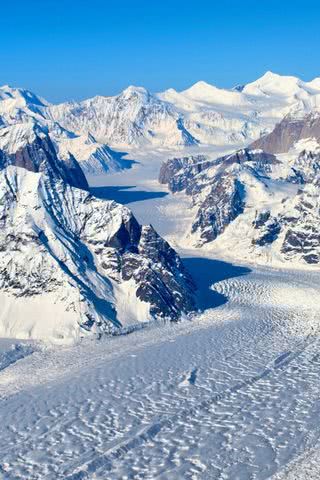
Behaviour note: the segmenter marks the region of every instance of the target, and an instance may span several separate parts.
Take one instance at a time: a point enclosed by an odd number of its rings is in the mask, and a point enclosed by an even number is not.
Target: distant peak
[[[200,80],[187,89],[186,91],[191,91],[208,90],[215,89],[217,88],[213,85],[206,82],[202,80]]]
[[[278,74],[269,70],[265,72],[260,79],[267,79],[278,78],[282,76]]]
[[[191,87],[180,93],[187,98],[199,102],[212,103],[216,104],[233,105],[238,105],[244,101],[241,97],[241,93],[235,90],[229,90],[217,87],[208,83],[204,81],[199,81]]]
[[[134,94],[136,93],[146,95],[150,93],[143,87],[135,86],[131,85],[124,89],[122,93],[123,94],[127,94],[129,95]]]
[[[177,94],[178,93],[174,88],[170,88],[166,90],[162,93],[174,94]]]
[[[245,87],[245,85],[244,84],[240,84],[235,86],[231,89],[234,91],[239,92],[241,93]]]
[[[0,99],[21,99],[27,104],[33,104],[39,106],[49,105],[45,100],[39,97],[32,92],[26,89],[21,88],[13,87],[9,85],[4,85],[0,87]]]
[[[8,84],[6,84],[2,86],[1,85],[0,90],[3,92],[8,94],[12,94],[19,95],[20,93],[21,92],[25,90],[15,87],[14,87]]]
[[[3,99],[14,98],[15,94],[15,89],[7,84],[0,87],[0,99]]]
[[[263,76],[252,82],[247,84],[243,90],[243,93],[251,95],[262,95],[266,96],[275,95],[283,97],[291,97],[299,93],[304,83],[298,78],[294,76],[281,75],[270,71],[267,71]]]
[[[299,80],[298,78],[294,76],[282,75],[275,73],[271,71],[267,71],[267,72],[255,81],[251,83],[257,84],[258,83],[269,83],[273,81],[275,81],[280,82],[278,81],[286,82],[290,81],[291,82],[298,82]]]
[[[205,81],[201,80],[197,82],[192,86],[197,87],[211,87],[214,86]]]

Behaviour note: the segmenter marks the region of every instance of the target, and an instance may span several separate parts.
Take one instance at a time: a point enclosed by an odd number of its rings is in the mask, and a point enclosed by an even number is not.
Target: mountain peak
[[[243,92],[250,95],[272,95],[284,97],[290,97],[296,95],[299,91],[303,85],[303,82],[298,78],[294,76],[289,76],[277,74],[268,70],[263,76],[252,82],[247,84],[244,88]]]
[[[46,106],[49,104],[45,100],[39,97],[32,92],[26,89],[19,88],[13,87],[9,85],[4,85],[0,87],[0,100],[5,100],[12,99],[10,100],[22,101],[26,105],[31,104],[37,106]]]
[[[281,75],[276,73],[269,70],[265,72],[258,80],[262,80],[263,79],[268,80],[277,79],[281,78]]]
[[[0,90],[6,91],[7,90],[11,90],[14,88],[8,84],[6,84],[1,86],[0,85]]]
[[[133,96],[146,97],[150,95],[150,94],[146,88],[137,86],[129,85],[131,86],[129,86],[121,92],[120,96],[124,96],[126,98],[130,98]]]
[[[189,88],[180,93],[189,99],[201,102],[220,105],[222,104],[227,105],[231,105],[235,106],[243,103],[243,99],[240,92],[235,90],[230,90],[219,88],[204,81],[199,81]]]
[[[208,82],[201,80],[197,82],[190,87],[191,88],[217,88],[213,85],[208,83]]]
[[[218,88],[202,80],[200,80],[187,89],[181,92],[181,93],[189,95],[200,94],[205,94],[209,92],[220,90]]]

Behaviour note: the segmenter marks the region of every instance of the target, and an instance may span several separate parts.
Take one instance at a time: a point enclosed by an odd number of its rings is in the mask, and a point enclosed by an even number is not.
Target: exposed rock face
[[[162,165],[159,177],[160,183],[167,184],[171,192],[184,191],[192,197],[192,203],[199,208],[192,226],[192,233],[197,233],[199,237],[198,245],[213,241],[223,232],[228,225],[244,211],[245,203],[245,186],[238,177],[240,170],[245,168],[253,171],[255,175],[267,175],[278,161],[275,156],[261,151],[252,151],[245,149],[214,160],[209,160],[202,155],[170,159]]]
[[[191,184],[194,177],[196,175],[210,166],[213,162],[207,162],[206,156],[200,155],[195,156],[178,158],[173,158],[162,164],[159,175],[159,182],[162,184],[167,184],[171,192],[183,191]]]
[[[310,151],[304,150],[298,154],[291,168],[291,175],[288,176],[287,180],[291,182],[302,184],[312,183],[315,182],[319,185],[320,173],[320,148],[315,151]]]
[[[290,206],[292,210],[292,214],[283,216],[282,221],[287,228],[281,250],[287,259],[297,257],[309,264],[320,264],[320,258],[320,190],[318,186],[310,184],[304,187],[303,190],[299,190],[296,196],[292,201]]]
[[[58,158],[54,147],[49,137],[45,131],[36,125],[31,123],[27,124],[19,124],[0,129],[0,169],[3,169],[10,165],[20,167],[32,172],[42,172],[47,176],[52,178],[61,179],[72,186],[85,189],[88,189],[88,184],[84,174],[78,163],[72,155],[67,154],[64,159]]]
[[[151,312],[153,315],[166,317],[170,319],[178,319],[182,312],[188,312],[194,308],[194,300],[190,293],[195,287],[191,278],[185,269],[180,259],[176,253],[165,240],[160,237],[151,226],[142,227],[141,237],[137,250],[138,254],[130,252],[123,257],[122,270],[122,275],[125,280],[134,278],[135,282],[139,285],[136,293],[138,298],[151,304]],[[140,260],[142,255],[145,261]]]
[[[223,168],[227,168],[239,166],[240,167],[242,166],[253,169],[251,170],[260,175],[265,176],[271,173],[274,166],[279,163],[276,156],[267,153],[261,150],[242,149],[232,154],[224,156],[219,158],[215,160],[214,164],[219,165]],[[211,161],[211,165],[213,164]]]
[[[210,185],[210,189],[204,201],[201,202],[196,218],[192,226],[192,233],[199,232],[201,243],[206,243],[215,240],[235,218],[243,212],[244,208],[245,189],[244,186],[235,176],[226,173],[218,175]]]
[[[268,212],[263,212],[259,213],[257,217],[253,223],[254,228],[259,231],[259,235],[252,240],[252,244],[262,247],[273,243],[278,237],[281,231],[281,225],[278,219],[271,217],[270,211],[266,211]]]
[[[288,152],[293,147],[295,143],[302,139],[313,138],[320,142],[320,113],[316,111],[308,114],[302,117],[297,117],[290,115],[286,116],[281,122],[277,124],[273,131],[267,135],[257,140],[251,144],[250,148],[255,149],[261,149],[266,152],[274,154]]]

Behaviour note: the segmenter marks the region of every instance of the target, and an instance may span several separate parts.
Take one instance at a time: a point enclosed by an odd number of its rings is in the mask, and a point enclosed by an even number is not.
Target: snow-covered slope
[[[246,145],[252,140],[258,138],[262,135],[271,131],[277,122],[290,112],[307,112],[319,106],[320,94],[320,83],[318,78],[310,82],[304,82],[295,77],[280,76],[271,72],[268,72],[259,79],[239,89],[226,90],[217,88],[204,82],[198,82],[190,88],[180,93],[170,89],[157,96],[163,100],[173,105],[185,118],[185,126],[194,137],[202,143],[221,145],[235,143]]]
[[[22,342],[11,348],[0,343],[0,476],[6,480],[122,480],[127,479],[206,480],[267,480],[306,450],[305,464],[312,447],[317,446],[318,454],[313,458],[314,476],[297,471],[281,475],[282,480],[319,480],[319,354],[320,348],[319,325],[319,272],[302,272],[260,268],[249,269],[206,258],[188,258],[198,272],[199,284],[208,298],[227,298],[218,308],[209,308],[194,321],[141,330],[109,341],[88,341],[63,349],[40,349]]]
[[[72,136],[66,138],[62,138],[57,135],[53,135],[60,155],[64,157],[70,153],[77,159],[81,167],[84,172],[93,175],[98,175],[102,173],[114,173],[131,167],[134,161],[126,160],[123,158],[125,154],[115,151],[105,144],[97,142],[92,134],[89,133],[77,136]]]

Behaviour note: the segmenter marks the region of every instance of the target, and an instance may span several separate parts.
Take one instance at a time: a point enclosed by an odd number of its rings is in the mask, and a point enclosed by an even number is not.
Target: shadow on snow
[[[197,307],[201,310],[217,307],[226,303],[229,299],[224,295],[212,290],[214,284],[220,281],[232,278],[249,274],[252,271],[248,268],[234,265],[233,264],[218,260],[214,260],[201,257],[191,257],[182,259],[185,266],[192,276],[197,287],[196,298],[197,296]]]
[[[97,198],[109,200],[113,200],[119,203],[125,204],[152,199],[155,198],[160,198],[165,196],[169,193],[158,191],[153,192],[151,191],[146,191],[130,190],[135,188],[135,186],[104,186],[100,187],[91,187],[90,192]]]

